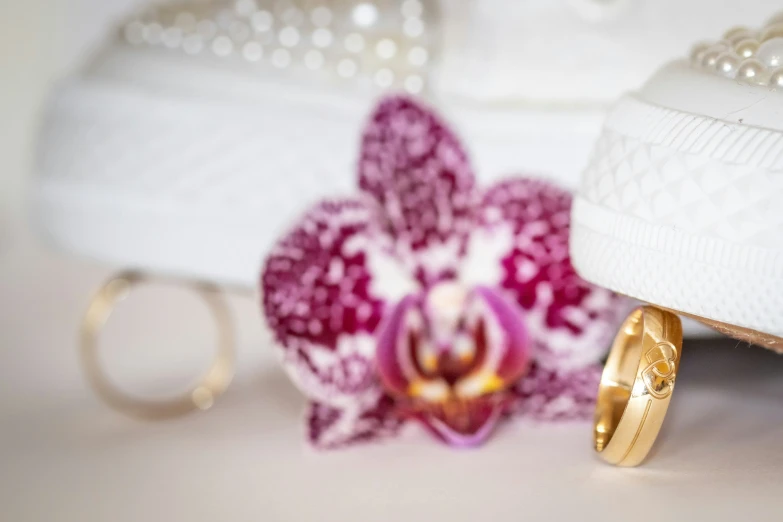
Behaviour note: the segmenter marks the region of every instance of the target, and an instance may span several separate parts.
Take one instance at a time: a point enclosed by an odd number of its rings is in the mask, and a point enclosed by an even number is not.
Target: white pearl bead
[[[144,31],[144,36],[146,41],[151,45],[158,45],[161,41],[163,29],[161,25],[157,23],[152,23],[147,26]]]
[[[769,26],[763,30],[760,38],[761,42],[765,42],[774,38],[783,37],[783,23],[778,23]]]
[[[732,78],[734,77],[740,62],[739,58],[731,52],[725,52],[717,57],[715,65],[716,70],[723,75]]]
[[[405,0],[402,4],[401,8],[401,12],[404,17],[408,18],[417,17],[421,17],[423,13],[423,6],[419,0]]]
[[[281,44],[286,47],[292,47],[296,46],[299,42],[300,37],[299,32],[296,28],[291,26],[287,26],[280,31],[278,37]]]
[[[215,23],[211,20],[203,20],[198,23],[196,29],[199,34],[205,39],[210,39],[214,37],[217,31],[217,27]]]
[[[731,45],[735,45],[740,42],[744,40],[756,38],[757,34],[752,31],[745,30],[737,33],[730,38],[727,38],[727,40]]]
[[[778,89],[783,89],[783,69],[779,69],[771,74],[769,82],[769,86]]]
[[[267,11],[259,11],[254,13],[251,17],[251,24],[256,32],[264,32],[270,30],[273,24],[273,17],[271,13]]]
[[[366,3],[361,3],[355,6],[352,11],[352,19],[355,24],[360,27],[369,27],[374,25],[377,21],[379,16],[377,7],[374,4]]]
[[[706,52],[702,56],[701,65],[706,68],[714,68],[718,56],[724,51],[720,50],[713,50],[712,48]]]
[[[759,46],[759,42],[754,39],[747,39],[743,40],[736,44],[734,49],[737,54],[742,58],[749,58],[753,56],[756,52]]]
[[[325,62],[323,54],[317,50],[309,50],[305,55],[304,59],[305,65],[308,69],[315,70],[321,68]]]
[[[745,33],[749,32],[749,28],[742,26],[736,26],[724,32],[724,39],[729,40],[734,36]]]
[[[163,44],[167,47],[173,49],[178,47],[181,43],[183,38],[181,29],[177,27],[169,27],[163,31],[162,38]]]
[[[358,33],[352,33],[345,37],[345,47],[349,52],[354,53],[359,53],[364,49],[365,43],[364,39],[362,35]]]
[[[408,60],[412,66],[421,67],[427,63],[428,59],[428,53],[426,49],[417,45],[416,47],[411,48],[408,54]]]
[[[376,45],[376,52],[380,58],[386,60],[390,59],[394,57],[397,51],[397,47],[396,43],[392,40],[388,38],[384,38],[379,41]]]
[[[183,44],[183,49],[185,53],[191,55],[195,55],[202,51],[204,45],[202,39],[199,35],[193,34],[195,35],[190,35],[185,38]]]
[[[235,9],[236,13],[240,16],[248,16],[252,14],[257,8],[255,0],[237,0],[235,5]]]
[[[144,26],[140,21],[135,21],[130,23],[126,26],[124,31],[126,40],[131,44],[136,45],[142,44],[144,41]]]
[[[223,35],[218,37],[213,40],[212,45],[212,49],[214,53],[218,56],[224,57],[229,55],[233,50],[233,43],[228,36]]]
[[[233,40],[238,43],[241,43],[247,40],[250,36],[250,29],[244,22],[236,21],[229,26],[229,32]]]
[[[242,54],[246,60],[251,62],[255,62],[261,59],[263,55],[263,49],[260,43],[251,41],[245,44],[243,48]]]
[[[420,76],[416,75],[411,75],[406,78],[404,83],[405,89],[409,92],[413,94],[417,94],[421,92],[423,88],[424,84],[423,80]]]
[[[774,24],[783,22],[783,12],[779,12],[774,15],[768,20],[767,25],[774,25]]]
[[[331,31],[327,29],[323,28],[319,28],[313,32],[312,36],[312,40],[313,44],[317,47],[324,48],[330,46],[333,40],[333,36]]]
[[[222,9],[215,15],[214,19],[217,23],[218,27],[225,30],[227,29],[234,19],[234,14],[232,10],[226,9]]]
[[[763,42],[759,47],[756,53],[756,58],[767,66],[775,68],[783,66],[783,37],[777,37]]]
[[[738,69],[736,77],[737,79],[753,83],[759,83],[766,70],[764,65],[756,59],[749,59],[742,63]]]
[[[389,69],[385,68],[377,71],[375,75],[375,81],[379,86],[383,87],[387,87],[391,86],[394,80],[394,73]]]
[[[289,51],[285,49],[276,49],[272,55],[272,62],[274,66],[281,69],[286,67],[290,64],[291,60],[291,56]]]
[[[409,18],[404,22],[403,27],[403,31],[405,35],[411,38],[416,38],[422,35],[424,31],[424,25],[421,19],[417,18]]]
[[[696,65],[700,64],[704,53],[705,53],[711,44],[704,42],[696,44],[692,48],[690,54],[690,59],[691,63]]]

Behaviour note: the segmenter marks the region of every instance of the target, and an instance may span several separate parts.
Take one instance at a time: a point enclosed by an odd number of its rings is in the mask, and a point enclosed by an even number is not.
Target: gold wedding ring
[[[596,452],[605,462],[620,466],[636,466],[643,461],[654,444],[666,414],[672,394],[679,365],[682,346],[682,328],[680,318],[673,313],[650,306],[644,306],[633,311],[623,324],[613,344],[600,382],[594,421],[594,443]]]
[[[131,416],[149,419],[161,419],[179,416],[196,409],[203,410],[210,408],[217,397],[224,392],[232,380],[235,360],[234,335],[229,309],[218,288],[208,283],[197,282],[189,284],[205,301],[218,326],[218,349],[211,366],[198,384],[181,396],[159,401],[139,399],[127,394],[116,387],[106,374],[99,360],[98,349],[98,336],[117,303],[127,298],[133,288],[140,284],[149,282],[145,276],[137,272],[126,272],[113,277],[100,288],[91,303],[83,320],[81,330],[81,358],[87,377],[94,391],[111,407]]]

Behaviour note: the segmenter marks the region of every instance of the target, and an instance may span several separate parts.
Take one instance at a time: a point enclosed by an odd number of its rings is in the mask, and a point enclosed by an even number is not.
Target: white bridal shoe
[[[734,28],[716,42],[697,46],[689,57],[671,62],[656,73],[639,91],[626,95],[611,109],[584,176],[573,210],[571,246],[573,264],[584,278],[627,295],[698,318],[724,332],[783,351],[783,16],[777,16],[760,29]]]
[[[483,181],[519,172],[541,173],[574,187],[599,130],[605,102],[635,84],[699,32],[707,35],[734,20],[740,7],[747,23],[757,21],[770,6],[763,0],[718,3],[707,0],[532,0],[430,1],[408,0],[203,0],[158,5],[126,21],[93,59],[54,92],[41,130],[35,217],[50,238],[69,251],[127,268],[255,287],[262,255],[282,229],[316,199],[352,191],[360,127],[375,98],[384,90],[406,91],[434,102],[464,136]],[[576,236],[578,260],[588,276],[617,289],[687,307],[691,298],[707,305],[706,314],[780,332],[780,313],[780,252],[770,242],[780,237],[779,184],[775,110],[778,99],[767,88],[728,80],[698,67],[675,63],[636,96],[625,99],[612,114],[599,147],[635,155],[632,163],[610,154],[592,164],[576,215],[580,228]],[[709,187],[710,200],[683,213],[681,206],[695,202],[664,191],[634,207],[626,185],[611,186],[619,176],[635,175],[635,162],[659,162],[645,151],[670,153],[698,187],[705,164],[718,173],[707,178],[737,191]],[[601,227],[611,227],[611,215],[629,215],[616,234],[655,218],[660,227],[650,232],[651,256]],[[649,273],[655,266],[676,271],[676,289],[648,288],[606,252],[621,248],[631,268]],[[735,293],[749,288],[767,299],[755,313]],[[668,184],[669,167],[661,162],[649,182]],[[744,266],[759,270],[728,282]],[[677,241],[693,232],[695,240],[681,246]],[[684,97],[679,87],[699,89]],[[678,260],[660,258],[675,250]]]

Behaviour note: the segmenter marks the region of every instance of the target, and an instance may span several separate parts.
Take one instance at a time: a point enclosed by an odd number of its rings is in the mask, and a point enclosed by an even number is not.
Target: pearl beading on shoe
[[[728,78],[747,83],[768,86],[775,89],[783,88],[783,13],[779,13],[771,18],[766,25],[758,29],[751,29],[744,27],[735,27],[726,32],[721,40],[716,42],[696,44],[691,51],[690,58],[691,65]]]
[[[426,66],[432,57],[438,22],[428,0],[202,0],[156,6],[128,20],[122,27],[121,38],[131,46],[167,49],[190,55],[211,54],[220,59],[270,66],[277,69],[300,68],[343,80],[350,80],[384,89],[403,89],[416,95],[427,88]]]

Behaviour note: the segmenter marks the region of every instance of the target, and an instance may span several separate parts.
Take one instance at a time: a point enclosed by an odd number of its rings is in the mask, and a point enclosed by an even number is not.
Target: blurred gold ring
[[[672,394],[679,365],[682,346],[682,328],[680,318],[673,313],[650,306],[635,309],[623,324],[614,342],[601,378],[595,413],[594,434],[594,447],[599,456],[608,463],[620,466],[636,466],[643,461],[653,446],[665,417]]]
[[[198,384],[182,396],[157,401],[136,398],[120,390],[107,376],[98,358],[98,339],[100,332],[117,304],[128,297],[133,287],[151,281],[139,272],[126,272],[114,276],[101,287],[93,298],[84,317],[81,327],[81,357],[88,381],[94,390],[109,406],[130,416],[156,420],[180,416],[196,409],[205,410],[212,406],[216,398],[225,391],[233,378],[235,355],[235,343],[230,312],[219,288],[208,283],[196,282],[187,284],[203,298],[216,322],[218,330],[218,344],[217,351],[211,366]]]

